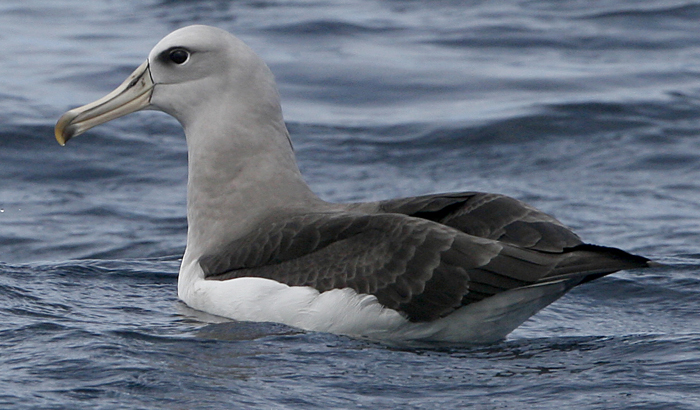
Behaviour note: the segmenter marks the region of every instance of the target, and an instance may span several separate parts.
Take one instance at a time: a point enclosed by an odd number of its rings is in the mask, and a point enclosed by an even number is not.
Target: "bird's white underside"
[[[178,284],[178,295],[189,307],[238,321],[269,322],[280,323],[309,331],[327,332],[388,343],[405,344],[426,342],[457,343],[491,343],[501,340],[530,317],[565,294],[568,289],[565,281],[529,286],[504,292],[482,301],[465,306],[446,317],[432,322],[409,322],[400,312],[381,306],[374,295],[360,294],[349,288],[332,290],[321,293],[314,288],[303,286],[289,286],[270,279],[248,277],[218,281],[204,279],[204,274],[196,262],[185,259],[181,268]]]

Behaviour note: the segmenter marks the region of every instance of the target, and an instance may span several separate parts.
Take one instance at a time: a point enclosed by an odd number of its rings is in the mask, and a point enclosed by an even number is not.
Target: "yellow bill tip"
[[[70,110],[60,117],[56,124],[55,129],[55,136],[57,141],[61,146],[65,146],[66,142],[73,137],[75,133],[73,129],[75,127],[71,127],[71,123],[75,118],[78,114],[74,110]]]

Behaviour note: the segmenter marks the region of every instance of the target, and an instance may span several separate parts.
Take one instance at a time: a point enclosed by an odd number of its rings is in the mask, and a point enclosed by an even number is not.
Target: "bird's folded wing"
[[[427,321],[446,316],[462,305],[480,300],[506,290],[544,281],[549,277],[577,277],[589,267],[590,261],[575,263],[577,252],[553,253],[536,251],[470,235],[428,220],[397,214],[365,214],[349,213],[315,213],[271,218],[260,224],[256,230],[226,245],[216,252],[201,258],[199,262],[208,280],[225,280],[242,277],[258,277],[271,279],[293,286],[310,286],[322,291],[338,288],[351,288],[359,293],[372,294],[385,306],[404,312],[411,321]],[[620,269],[604,262],[607,273]],[[594,256],[589,258],[598,264],[600,258]]]

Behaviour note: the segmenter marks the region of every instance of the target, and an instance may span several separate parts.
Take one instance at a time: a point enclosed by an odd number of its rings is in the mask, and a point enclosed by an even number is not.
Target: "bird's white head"
[[[263,61],[245,43],[223,30],[211,26],[195,25],[176,30],[164,38],[153,48],[145,62],[138,68],[113,92],[99,100],[68,112],[59,119],[56,128],[56,138],[61,144],[95,126],[138,110],[155,109],[168,113],[180,121],[186,129],[193,126],[204,126],[212,118],[228,118],[230,123],[236,123],[236,119],[248,119],[242,122],[282,121],[279,98],[273,76]]]

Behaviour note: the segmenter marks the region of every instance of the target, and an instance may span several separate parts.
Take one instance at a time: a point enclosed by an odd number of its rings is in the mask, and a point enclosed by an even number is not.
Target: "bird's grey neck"
[[[196,253],[206,253],[247,233],[262,219],[276,212],[292,212],[296,209],[301,210],[323,209],[328,205],[313,193],[303,179],[295,161],[294,154],[288,141],[284,122],[263,127],[268,134],[261,134],[259,127],[248,128],[234,125],[225,130],[213,130],[207,127],[187,127],[188,151],[188,247],[195,243],[199,248]],[[255,135],[248,133],[251,128],[257,131]]]

